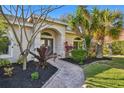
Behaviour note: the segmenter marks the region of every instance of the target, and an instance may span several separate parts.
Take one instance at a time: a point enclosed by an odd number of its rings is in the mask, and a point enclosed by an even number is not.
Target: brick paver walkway
[[[43,87],[44,88],[78,88],[82,87],[82,86],[84,82],[84,74],[82,68],[76,65],[69,63],[65,61],[60,60],[56,60],[56,62],[54,62],[51,60],[50,59],[49,63],[58,68],[58,71],[47,81]]]

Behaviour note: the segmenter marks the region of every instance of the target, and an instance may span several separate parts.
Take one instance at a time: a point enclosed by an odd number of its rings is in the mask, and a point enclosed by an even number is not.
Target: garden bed
[[[27,66],[27,70],[25,71],[22,70],[22,65],[17,64],[13,64],[14,69],[12,77],[7,77],[3,75],[2,74],[1,72],[0,74],[0,88],[41,88],[45,83],[57,70],[57,68],[53,66],[48,63],[48,65],[47,69],[43,69],[41,68],[37,69],[35,63],[36,62],[30,61],[32,62],[28,62]],[[39,79],[37,80],[32,80],[31,77],[31,73],[34,72],[39,72]]]
[[[105,57],[101,58],[97,58],[93,57],[94,58],[90,58],[83,60],[82,64],[81,63],[77,61],[72,58],[64,58],[60,59],[74,64],[80,65],[83,65],[91,63],[96,61],[103,60],[111,60],[111,58]]]

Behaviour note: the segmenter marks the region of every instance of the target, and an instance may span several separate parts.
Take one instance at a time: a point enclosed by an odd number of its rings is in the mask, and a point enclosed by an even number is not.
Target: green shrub
[[[37,72],[33,72],[31,75],[31,79],[34,80],[40,79],[39,78],[39,73]]]
[[[6,59],[0,59],[0,68],[3,68],[1,69],[4,75],[7,76],[11,77],[12,76],[14,67],[12,67],[12,65],[11,61],[10,61]]]
[[[113,42],[112,45],[112,51],[114,55],[124,55],[124,41],[115,41],[117,42]]]
[[[0,59],[0,67],[4,67],[9,66],[12,64],[9,60],[5,59]]]
[[[71,55],[72,53],[72,59],[76,60],[75,61],[80,63],[81,65],[83,62],[83,61],[86,57],[86,51],[85,51],[81,49],[74,49],[76,50],[72,50]]]

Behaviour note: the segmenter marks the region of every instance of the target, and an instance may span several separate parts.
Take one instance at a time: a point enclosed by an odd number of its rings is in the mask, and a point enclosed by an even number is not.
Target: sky
[[[52,18],[58,18],[62,15],[64,15],[70,13],[74,13],[76,9],[77,6],[73,5],[69,5],[67,6],[63,6],[63,7],[59,9],[54,11],[55,12],[50,13],[50,16],[52,16]],[[107,8],[111,10],[118,10],[123,12],[124,14],[124,5],[98,5],[100,6],[96,6],[97,7],[102,10],[102,9],[106,9]],[[89,10],[93,10],[91,9],[95,6],[94,5],[88,5],[87,9],[88,8]]]
[[[74,13],[76,11],[76,7],[78,6],[74,5],[67,5],[63,6],[63,7],[56,10],[55,10],[48,15],[51,16],[53,18],[58,18],[56,19],[60,18],[60,16],[69,14],[70,13]],[[111,10],[118,10],[123,12],[124,14],[124,5],[100,5],[96,6],[92,5],[86,5],[88,6],[87,9],[92,10],[93,7],[98,7],[96,8],[103,10],[101,9],[106,9],[107,8]],[[40,6],[34,5],[33,8],[34,9],[38,8]],[[5,9],[4,11],[7,13]],[[5,6],[8,7],[10,6]]]

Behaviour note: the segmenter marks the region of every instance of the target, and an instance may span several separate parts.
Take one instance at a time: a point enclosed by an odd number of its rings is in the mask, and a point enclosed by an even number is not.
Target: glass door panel
[[[41,38],[41,45],[44,45],[48,47],[53,54],[53,39],[45,38]]]
[[[47,39],[47,45],[48,47],[51,51],[53,54],[53,39]]]

